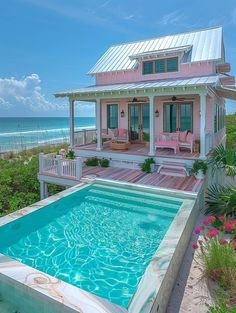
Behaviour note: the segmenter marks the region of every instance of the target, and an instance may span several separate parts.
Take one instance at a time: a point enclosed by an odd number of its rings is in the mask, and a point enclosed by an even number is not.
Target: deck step
[[[162,168],[159,173],[163,175],[178,177],[186,177],[186,172],[182,169],[176,169]]]
[[[189,176],[189,174],[184,163],[180,162],[163,162],[160,166],[158,170],[158,173],[166,175],[184,177]]]

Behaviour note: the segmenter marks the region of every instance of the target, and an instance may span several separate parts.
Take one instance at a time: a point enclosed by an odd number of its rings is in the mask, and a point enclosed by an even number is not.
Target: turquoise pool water
[[[80,190],[22,218],[0,227],[0,240],[0,252],[37,269],[104,298],[124,307],[128,306],[129,301],[134,293],[143,274],[152,257],[168,229],[182,203],[180,200],[171,200],[151,193],[125,188],[94,184]]]

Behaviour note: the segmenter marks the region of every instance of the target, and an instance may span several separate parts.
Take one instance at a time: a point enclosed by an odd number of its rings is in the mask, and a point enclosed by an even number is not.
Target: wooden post
[[[149,152],[149,156],[155,156],[155,123],[154,102],[154,96],[149,96],[149,110],[150,128],[150,143],[149,141],[150,147]]]
[[[74,146],[74,100],[70,98],[69,97],[70,109],[70,148],[73,148]]]
[[[99,151],[103,150],[102,149],[102,138],[101,121],[101,101],[99,97],[97,100],[96,98],[96,121],[97,137],[97,146],[96,150]]]
[[[82,158],[78,157],[76,159],[76,180],[80,180],[80,179],[82,176]]]
[[[201,93],[200,96],[200,159],[206,159],[206,144],[205,140],[206,134],[205,135],[206,117],[206,98],[207,94],[205,93]]]

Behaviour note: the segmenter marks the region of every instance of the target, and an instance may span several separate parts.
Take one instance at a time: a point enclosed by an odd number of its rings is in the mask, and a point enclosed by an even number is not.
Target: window
[[[146,61],[148,62],[143,62],[143,72],[144,76],[146,74],[152,74],[153,72],[153,61]]]
[[[151,61],[147,61],[143,62],[143,75],[157,73],[173,72],[178,71],[178,58],[176,57],[171,57],[173,58],[161,59]]]
[[[166,60],[167,64],[167,72],[173,72],[178,70],[178,58],[176,57],[172,58],[170,58]]]
[[[214,109],[214,132],[216,133],[221,130],[221,129],[225,127],[225,108],[224,108],[217,104],[215,104]]]
[[[113,129],[118,128],[118,104],[111,104],[107,105],[107,128]]]
[[[155,73],[161,73],[165,72],[165,60],[159,60],[155,61]]]

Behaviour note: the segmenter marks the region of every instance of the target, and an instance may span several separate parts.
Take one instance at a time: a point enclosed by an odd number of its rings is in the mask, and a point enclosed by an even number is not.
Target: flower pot
[[[152,174],[155,170],[155,164],[152,164],[150,165],[151,171]]]
[[[195,176],[196,179],[204,179],[205,176],[202,170],[199,170]]]

